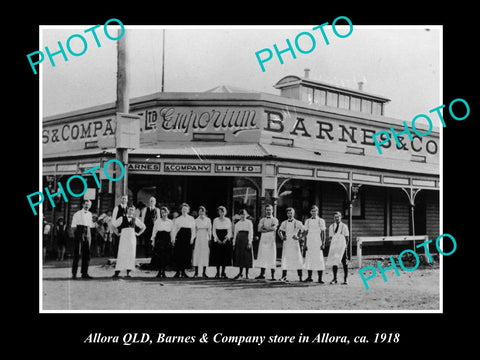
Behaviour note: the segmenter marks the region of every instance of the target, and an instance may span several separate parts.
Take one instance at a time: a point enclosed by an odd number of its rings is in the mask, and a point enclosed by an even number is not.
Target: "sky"
[[[303,77],[305,67],[310,69],[310,79],[355,89],[358,81],[365,81],[364,91],[391,99],[386,108],[385,116],[409,121],[416,115],[441,105],[441,50],[442,28],[438,26],[353,26],[353,31],[348,37],[342,38],[335,36],[330,26],[324,28],[330,45],[326,45],[319,30],[313,30],[316,24],[300,26],[226,27],[201,26],[189,27],[167,27],[165,33],[165,92],[202,92],[220,85],[227,85],[279,95],[279,91],[272,86],[286,75],[295,75]],[[91,34],[83,32],[93,25],[79,26],[45,26],[41,28],[39,50],[48,45],[51,52],[58,51],[58,40],[65,46],[67,39],[73,34],[83,34],[88,43],[84,54],[76,57],[67,52],[68,62],[64,61],[61,55],[54,56],[56,66],[52,67],[46,56],[40,71],[43,116],[49,116],[114,102],[116,94],[116,52],[117,42],[107,38],[101,25],[96,31],[101,47],[97,46]],[[150,94],[161,91],[162,71],[162,27],[126,26],[126,34],[128,53],[129,93],[131,98]],[[280,50],[286,48],[287,37],[293,45],[295,38],[300,32],[308,32],[314,36],[316,42],[314,50],[305,55],[294,49],[298,58],[294,59],[288,52],[283,55],[284,64],[280,64],[276,56],[264,64],[266,71],[262,71],[254,53],[266,48],[272,49],[275,43]],[[71,40],[72,51],[81,53],[83,46],[78,37]],[[300,44],[305,50],[312,46],[307,37],[302,35]],[[348,26],[336,26],[340,34],[348,34]],[[109,26],[108,31],[114,36],[114,27]]]

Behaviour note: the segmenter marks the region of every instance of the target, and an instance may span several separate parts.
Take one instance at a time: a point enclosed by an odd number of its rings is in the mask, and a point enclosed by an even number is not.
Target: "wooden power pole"
[[[127,61],[127,31],[125,28],[125,32],[123,35],[117,42],[117,66],[116,89],[116,113],[120,113],[129,114],[129,103]],[[116,157],[124,166],[124,170],[125,172],[123,177],[115,183],[115,199],[118,200],[124,194],[128,194],[128,148],[119,147],[116,143]],[[121,169],[116,165],[116,178],[121,174]],[[123,29],[119,29],[119,35],[122,30]]]

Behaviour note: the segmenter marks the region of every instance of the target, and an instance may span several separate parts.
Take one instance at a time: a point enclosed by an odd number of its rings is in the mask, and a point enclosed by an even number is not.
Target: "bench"
[[[357,237],[357,253],[358,265],[361,269],[362,265],[362,247],[367,244],[374,245],[381,245],[388,241],[393,243],[393,244],[397,243],[398,244],[406,242],[412,242],[413,247],[411,248],[416,251],[416,243],[420,244],[428,240],[428,235],[419,235],[417,236],[389,236],[367,237]]]

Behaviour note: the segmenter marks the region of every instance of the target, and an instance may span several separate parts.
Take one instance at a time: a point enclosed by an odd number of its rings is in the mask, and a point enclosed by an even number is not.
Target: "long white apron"
[[[136,246],[136,242],[135,229],[130,227],[124,228],[121,231],[119,243],[117,259],[115,269],[116,271],[127,270],[135,270]]]
[[[193,253],[193,257],[192,261],[194,266],[204,267],[205,266],[209,266],[209,253],[210,255],[209,243],[208,228],[198,228],[196,232],[196,236],[194,248]]]
[[[282,270],[297,270],[302,269],[303,265],[303,260],[300,248],[299,241],[291,237],[299,231],[295,229],[294,222],[287,222],[285,230],[286,235],[286,239],[283,243],[282,255],[282,259],[281,264]]]
[[[257,259],[255,263],[255,267],[261,268],[265,268],[276,269],[276,254],[275,231],[270,231],[272,232],[262,233],[259,244]]]
[[[344,234],[333,234],[330,246],[328,256],[326,264],[328,266],[338,266],[340,263],[346,248],[346,240]]]
[[[310,270],[314,270],[318,271],[321,270],[325,270],[325,266],[323,252],[320,248],[322,244],[321,237],[321,232],[320,227],[317,221],[309,221],[309,228],[307,236],[307,249],[305,259],[305,269]]]

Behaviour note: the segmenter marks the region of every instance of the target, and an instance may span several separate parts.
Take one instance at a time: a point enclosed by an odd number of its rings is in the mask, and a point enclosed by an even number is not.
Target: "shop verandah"
[[[167,205],[173,213],[182,202],[190,203],[193,212],[201,205],[206,206],[212,221],[216,214],[216,208],[220,205],[226,206],[230,217],[234,217],[238,210],[246,207],[255,225],[264,214],[262,209],[267,202],[274,205],[276,217],[282,222],[286,217],[286,207],[295,207],[297,219],[304,221],[310,215],[310,207],[315,203],[319,208],[319,215],[324,218],[328,227],[333,221],[333,212],[340,211],[343,215],[343,221],[351,227],[352,240],[352,256],[356,255],[356,237],[363,236],[427,235],[435,240],[439,233],[439,196],[435,180],[416,180],[432,187],[413,187],[414,178],[403,177],[403,185],[386,185],[387,175],[381,175],[379,183],[353,182],[354,172],[350,172],[346,180],[310,179],[302,175],[294,174],[299,168],[288,167],[285,163],[263,164],[262,173],[226,175],[214,174],[148,174],[131,170],[128,175],[130,201],[140,208],[146,204],[151,196],[156,197],[158,206]],[[113,187],[106,185],[101,189],[97,189],[90,194],[94,198],[92,212],[98,215],[112,209],[116,204]],[[43,209],[48,221],[53,223],[61,216],[67,219],[67,225],[82,200],[77,198],[53,208],[47,202]],[[398,246],[409,246],[390,244],[368,248],[363,254],[399,254]],[[267,166],[272,166],[274,177],[270,176],[265,172]],[[278,256],[281,256],[281,241],[277,238]],[[90,188],[94,188],[93,178],[86,178]],[[375,180],[377,175],[364,175],[364,179]],[[67,254],[72,248],[72,238],[67,245]],[[315,175],[322,174],[323,170],[319,168]],[[142,256],[143,250],[140,246],[138,255]],[[63,177],[54,177],[61,182]]]
[[[339,210],[343,215],[343,222],[352,227],[353,243],[353,255],[356,255],[356,238],[360,236],[392,236],[427,235],[431,238],[436,238],[439,234],[439,199],[437,190],[416,188],[394,187],[355,183],[352,184],[332,181],[299,179],[294,177],[278,177],[276,191],[269,191],[265,187],[262,177],[242,176],[161,176],[131,175],[132,201],[138,204],[145,204],[150,196],[156,197],[157,201],[175,211],[182,202],[189,203],[194,214],[199,205],[205,206],[211,219],[216,216],[216,208],[223,204],[228,210],[228,216],[236,219],[239,209],[247,209],[255,226],[264,214],[263,208],[265,204],[273,204],[275,216],[281,221],[286,220],[286,208],[293,207],[296,211],[296,218],[304,222],[310,215],[310,207],[315,204],[319,207],[319,215],[326,220],[327,226],[333,222],[333,213]],[[370,247],[366,253],[380,252],[385,253],[396,246],[386,244],[381,247]],[[279,255],[281,253],[281,242],[278,238]]]
[[[277,217],[284,220],[286,207],[296,208],[297,218],[303,221],[310,216],[310,206],[316,204],[319,208],[319,216],[325,220],[327,228],[333,221],[333,214],[338,211],[342,214],[342,221],[349,226],[352,240],[351,247],[352,255],[356,257],[356,242],[358,237],[378,237],[424,235],[434,239],[439,235],[439,194],[437,190],[417,188],[411,191],[416,195],[412,200],[410,196],[410,188],[404,188],[354,183],[350,185],[348,183],[284,178],[280,184],[276,204]],[[387,255],[397,254],[403,249],[410,247],[409,243],[393,243],[370,246],[364,250],[364,254]],[[437,251],[432,246],[432,254]]]

